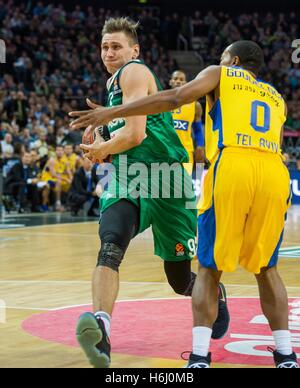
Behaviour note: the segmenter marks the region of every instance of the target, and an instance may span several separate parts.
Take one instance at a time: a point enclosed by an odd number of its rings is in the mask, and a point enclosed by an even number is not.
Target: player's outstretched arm
[[[173,110],[183,105],[197,100],[203,96],[213,91],[218,85],[220,80],[221,68],[220,66],[209,66],[209,67],[200,72],[196,79],[179,88],[161,92],[138,100],[130,103],[110,108],[97,107],[92,111],[70,112],[71,117],[80,117],[71,124],[71,127],[75,129],[92,125],[96,127],[107,123],[115,118],[122,117],[150,115]]]

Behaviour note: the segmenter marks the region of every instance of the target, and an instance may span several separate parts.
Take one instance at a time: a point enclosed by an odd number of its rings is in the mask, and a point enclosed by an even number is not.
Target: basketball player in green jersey
[[[152,225],[154,239],[155,253],[163,259],[166,275],[170,284],[177,294],[191,296],[196,274],[191,273],[191,261],[197,252],[195,244],[197,225],[197,215],[194,204],[195,199],[191,180],[181,164],[188,161],[188,156],[175,131],[171,113],[132,117],[126,120],[119,118],[107,124],[112,139],[105,143],[105,151],[97,159],[105,160],[109,154],[113,156],[112,162],[115,170],[108,188],[103,194],[101,200],[102,217],[100,227],[101,248],[93,280],[93,294],[94,314],[86,313],[80,317],[77,327],[77,339],[93,366],[101,368],[110,367],[110,321],[119,288],[119,268],[131,239]],[[102,31],[101,56],[108,71],[112,76],[108,82],[108,106],[120,105],[158,92],[162,88],[155,74],[138,59],[139,48],[136,30],[137,25],[125,18],[107,20]],[[121,170],[136,163],[142,163],[150,173],[152,163],[164,163],[168,166],[176,166],[174,176],[170,174],[169,185],[172,194],[175,188],[175,176],[182,175],[182,184],[186,188],[180,199],[174,195],[169,198],[151,198],[150,187],[148,193],[137,198],[132,191],[132,178],[127,175],[124,183],[121,177]],[[222,287],[219,298],[220,312],[214,328],[215,338],[220,338],[227,332],[229,320],[228,311],[224,299],[224,291]],[[192,209],[186,208],[187,202],[192,203]],[[96,105],[88,101],[89,106],[93,109]],[[164,185],[160,179],[159,190]],[[117,196],[112,190],[117,186]]]

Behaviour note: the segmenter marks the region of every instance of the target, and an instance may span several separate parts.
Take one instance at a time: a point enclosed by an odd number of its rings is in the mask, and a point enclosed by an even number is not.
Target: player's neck
[[[248,71],[253,78],[257,79],[257,75],[253,72],[250,70],[246,68],[243,69],[247,71]]]

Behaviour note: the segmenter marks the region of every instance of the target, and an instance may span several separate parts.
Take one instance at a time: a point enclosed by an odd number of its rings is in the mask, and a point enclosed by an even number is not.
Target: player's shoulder
[[[219,65],[211,65],[206,67],[202,70],[200,72],[196,77],[195,80],[202,79],[203,77],[207,78],[220,79],[223,70],[223,66]]]
[[[121,88],[123,92],[128,91],[132,92],[134,89],[143,87],[144,88],[150,88],[155,82],[154,76],[148,67],[142,63],[131,62],[125,67],[120,75],[119,82]]]
[[[134,61],[130,62],[123,67],[121,75],[122,77],[127,76],[138,76],[142,75],[147,76],[152,76],[152,72],[151,71],[147,65],[141,61]]]

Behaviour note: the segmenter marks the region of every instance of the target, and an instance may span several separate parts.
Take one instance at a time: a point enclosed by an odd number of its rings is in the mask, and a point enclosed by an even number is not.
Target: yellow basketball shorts
[[[198,231],[199,235],[198,256],[201,265],[206,268],[211,268],[221,271],[234,272],[239,264],[251,273],[259,274],[263,267],[271,267],[277,265],[279,249],[282,242],[285,219],[291,201],[290,178],[289,173],[280,156],[251,149],[225,148],[212,164],[204,180],[201,198],[199,204]]]
[[[44,174],[42,177],[42,180],[43,182],[47,182],[51,189],[52,189],[56,191],[58,190],[57,179],[52,177],[49,173],[49,175]],[[62,180],[61,182],[60,189],[62,192],[67,193],[69,190],[71,186],[71,184],[66,182],[67,181]]]

